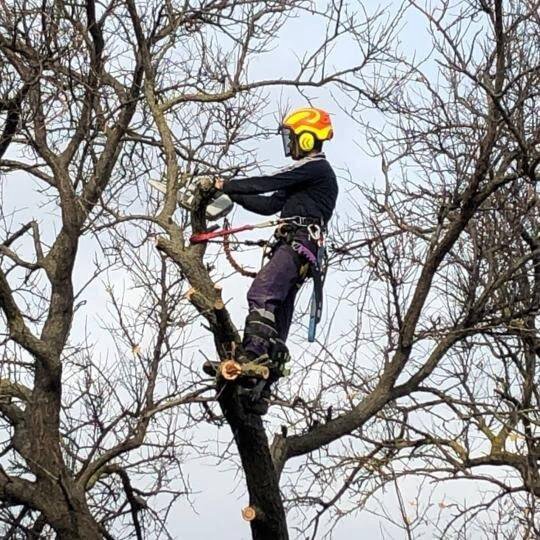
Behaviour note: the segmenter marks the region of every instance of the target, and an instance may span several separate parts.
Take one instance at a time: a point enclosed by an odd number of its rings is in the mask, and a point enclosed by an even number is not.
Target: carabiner
[[[322,232],[321,228],[318,224],[312,223],[307,226],[307,230],[310,237],[314,242],[319,242],[321,238],[322,234]]]

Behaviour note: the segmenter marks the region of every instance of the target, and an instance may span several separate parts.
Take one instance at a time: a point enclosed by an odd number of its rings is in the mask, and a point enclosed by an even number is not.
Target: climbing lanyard
[[[190,240],[191,244],[203,243],[215,238],[226,236],[237,233],[252,230],[277,226],[284,223],[294,223],[298,221],[299,217],[292,217],[288,218],[281,218],[267,221],[256,224],[250,224],[208,232],[195,234],[191,236]]]

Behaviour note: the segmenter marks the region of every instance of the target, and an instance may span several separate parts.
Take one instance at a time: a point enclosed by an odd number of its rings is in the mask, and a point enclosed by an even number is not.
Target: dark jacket
[[[322,152],[302,159],[291,166],[270,175],[250,177],[245,179],[234,179],[226,182],[223,187],[223,191],[234,201],[250,211],[264,215],[270,215],[281,211],[281,217],[285,218],[297,216],[323,219],[325,224],[330,220],[335,206],[338,193],[338,188],[335,173]],[[260,195],[264,193],[273,193],[270,195]]]

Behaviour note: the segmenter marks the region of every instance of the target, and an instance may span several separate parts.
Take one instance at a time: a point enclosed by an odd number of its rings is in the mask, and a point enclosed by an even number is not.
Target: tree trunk
[[[233,383],[222,395],[219,400],[223,412],[231,428],[238,449],[246,479],[250,500],[250,506],[256,509],[255,518],[250,521],[253,540],[289,540],[285,513],[279,487],[278,477],[274,468],[266,435],[261,417],[253,414],[246,414],[237,397],[236,387]]]

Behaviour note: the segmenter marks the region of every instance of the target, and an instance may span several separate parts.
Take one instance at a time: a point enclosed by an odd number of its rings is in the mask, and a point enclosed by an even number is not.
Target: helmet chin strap
[[[313,153],[316,153],[313,151],[307,152],[300,150],[295,150],[295,152],[291,153],[291,158],[296,161],[300,160]]]

